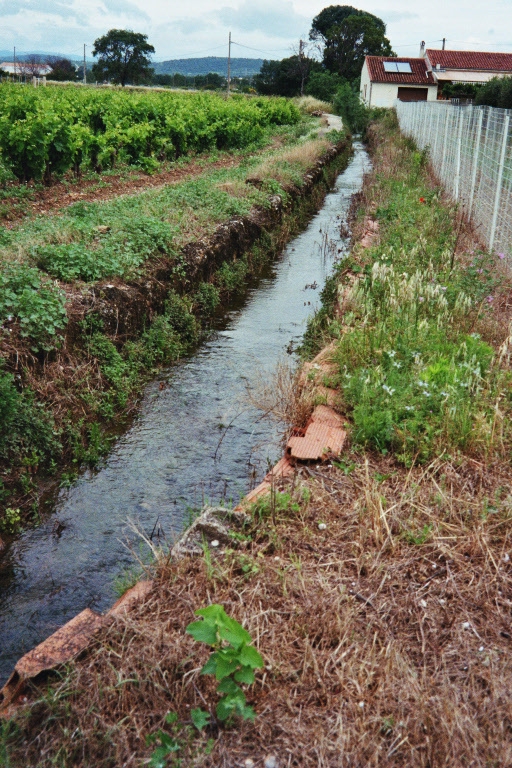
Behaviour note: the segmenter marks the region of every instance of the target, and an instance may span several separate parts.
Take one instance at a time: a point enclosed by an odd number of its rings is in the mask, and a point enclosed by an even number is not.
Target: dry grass
[[[279,503],[245,532],[252,537],[247,547],[208,562],[203,559],[160,565],[155,591],[143,606],[105,632],[88,658],[72,666],[67,677],[47,696],[30,707],[21,739],[11,753],[12,765],[141,766],[151,750],[145,746],[145,736],[163,726],[164,714],[173,709],[187,723],[191,706],[213,709],[217,698],[212,681],[198,673],[207,656],[184,631],[196,608],[212,602],[220,603],[252,633],[267,665],[248,695],[257,712],[257,721],[219,730],[215,722],[207,735],[216,739],[211,756],[203,753],[204,740],[183,744],[183,766],[241,766],[247,757],[259,761],[270,752],[278,756],[280,766],[478,766],[512,765],[511,565],[510,561],[512,504],[506,467],[485,468],[473,462],[458,467],[436,461],[426,468],[402,469],[386,458],[347,456],[343,468],[311,468],[288,489],[296,506]],[[248,563],[254,564],[253,576],[241,570]]]
[[[269,180],[273,180],[284,186],[296,185],[301,183],[304,172],[313,166],[325,153],[331,145],[327,139],[317,139],[307,140],[301,144],[280,152],[277,156],[271,156],[250,171],[250,180],[262,182]]]
[[[303,427],[307,422],[314,407],[314,398],[312,392],[302,385],[300,369],[294,364],[286,360],[281,360],[276,366],[273,373],[269,376],[267,372],[261,373],[251,380],[247,388],[247,399],[251,405],[261,411],[263,418],[270,418],[283,426],[283,432],[287,439],[292,427]]]
[[[331,103],[323,101],[311,96],[302,96],[293,100],[302,113],[309,114],[320,111],[329,113],[332,112],[333,107]]]

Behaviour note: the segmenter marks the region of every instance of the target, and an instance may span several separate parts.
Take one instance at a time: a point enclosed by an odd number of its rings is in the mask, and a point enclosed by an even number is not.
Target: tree
[[[342,79],[335,73],[331,73],[325,70],[321,71],[316,71],[311,74],[307,82],[305,93],[323,101],[331,102],[335,94],[343,83]]]
[[[334,111],[342,117],[344,126],[348,127],[351,132],[364,134],[369,123],[370,111],[362,102],[359,95],[358,89],[346,81],[338,90],[333,99]]]
[[[481,87],[476,94],[475,104],[508,109],[512,109],[512,76],[506,76],[504,77],[497,77],[493,78]]]
[[[47,74],[47,79],[55,81],[75,81],[77,77],[77,70],[74,64],[69,59],[56,57],[55,55],[47,58],[46,64],[51,67],[51,71]]]
[[[377,26],[379,26],[384,35],[386,30],[385,24],[380,18],[351,6],[344,5],[342,6],[337,5],[335,6],[330,6],[322,10],[313,20],[310,32],[310,40],[319,41],[325,43],[328,39],[330,30],[340,25],[351,15],[362,16],[370,16],[374,21]]]
[[[318,63],[303,56],[293,56],[280,61],[276,60],[264,61],[259,74],[254,77],[254,84],[258,92],[265,95],[278,95],[292,97],[300,94],[304,84],[306,67],[308,73],[317,68],[321,68]]]
[[[45,72],[46,66],[43,57],[37,54],[31,54],[24,57],[24,59],[18,61],[16,66],[18,73],[32,77],[39,77]]]
[[[93,65],[93,73],[97,80],[109,80],[124,86],[129,82],[136,84],[149,81],[153,73],[149,56],[156,51],[147,41],[147,35],[127,30],[112,29],[105,35],[95,40],[92,55],[98,58],[98,62]]]
[[[323,52],[323,61],[326,68],[330,71],[336,73],[346,80],[353,81],[359,77],[366,55],[380,55],[389,56],[394,55],[389,40],[385,37],[386,27],[385,23],[376,16],[349,6],[329,6],[313,19],[310,38],[319,44]]]

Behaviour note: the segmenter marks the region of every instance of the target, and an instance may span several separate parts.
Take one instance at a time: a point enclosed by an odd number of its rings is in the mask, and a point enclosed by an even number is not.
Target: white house
[[[424,57],[418,58],[400,58],[376,56],[366,56],[361,75],[360,95],[363,102],[369,107],[392,107],[396,99],[404,101],[436,100],[438,85],[432,74]]]

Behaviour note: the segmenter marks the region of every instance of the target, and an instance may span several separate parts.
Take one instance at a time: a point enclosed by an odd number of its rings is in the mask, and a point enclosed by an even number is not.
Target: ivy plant
[[[253,708],[247,704],[245,694],[239,684],[251,685],[255,679],[254,670],[264,666],[263,658],[252,644],[252,636],[235,620],[228,616],[221,605],[214,604],[194,612],[203,619],[189,624],[186,630],[194,639],[210,646],[214,650],[202,670],[202,674],[213,674],[219,683],[217,690],[221,697],[216,708],[216,715],[220,721],[225,721],[237,714],[244,719],[254,720],[255,716]]]

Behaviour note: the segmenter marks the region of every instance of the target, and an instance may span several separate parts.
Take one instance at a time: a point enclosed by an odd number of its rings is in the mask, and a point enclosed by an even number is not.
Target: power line
[[[201,53],[204,53],[221,49],[225,49],[226,45],[224,42],[223,44],[213,47],[193,52],[187,52],[187,55],[183,58],[189,58],[193,56],[197,55]]]
[[[494,42],[496,43],[488,42],[477,42],[459,41],[453,40],[452,43],[465,45],[476,46],[474,45],[481,46],[497,46],[495,45],[501,46],[505,46],[512,47],[512,42]]]
[[[282,52],[286,49],[285,48],[266,50],[259,49],[232,41],[232,44],[239,45],[237,46],[241,47],[261,53],[273,53]]]

